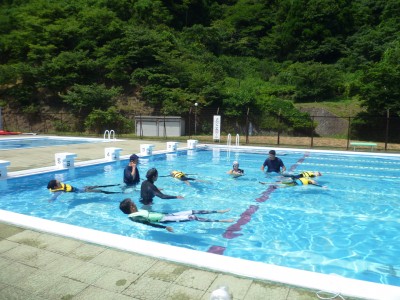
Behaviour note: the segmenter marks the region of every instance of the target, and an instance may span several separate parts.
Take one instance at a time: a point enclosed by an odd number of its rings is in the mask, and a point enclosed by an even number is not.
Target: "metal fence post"
[[[313,148],[313,144],[314,130],[313,126],[314,124],[314,116],[312,116],[311,132],[311,148]]]
[[[246,144],[249,144],[249,106],[247,110],[246,121]]]
[[[143,137],[143,131],[142,122],[141,113],[139,116],[139,124],[140,122],[139,131],[140,139],[144,138]]]
[[[351,117],[348,117],[348,126],[347,141],[346,150],[350,149],[349,148],[350,139],[351,127]]]
[[[191,139],[191,119],[192,107],[191,105],[189,112],[189,139]]]
[[[167,139],[166,128],[166,120],[165,119],[166,117],[164,113],[163,120],[163,128],[164,126],[163,130],[163,134],[165,139]]]
[[[280,136],[281,120],[281,109],[279,109],[278,118],[278,130],[277,141],[277,145],[280,145]]]
[[[387,151],[387,147],[389,134],[389,127],[390,113],[390,109],[387,109],[387,113],[386,128],[385,143],[385,151]]]

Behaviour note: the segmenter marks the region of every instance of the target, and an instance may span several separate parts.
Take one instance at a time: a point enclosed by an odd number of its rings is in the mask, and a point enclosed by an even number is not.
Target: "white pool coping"
[[[68,237],[88,242],[158,258],[202,268],[225,272],[256,279],[265,280],[322,291],[354,297],[369,299],[380,299],[391,300],[400,299],[400,287],[347,278],[333,274],[324,274],[268,264],[199,251],[167,245],[85,228],[6,211],[0,209],[0,221],[14,225]],[[59,170],[54,167],[48,167],[10,173],[9,178]],[[320,152],[342,154],[351,154],[347,151],[337,151],[305,149],[277,148],[277,156],[283,151]],[[90,165],[109,162],[104,159],[78,163],[77,166]],[[243,147],[230,147],[231,150],[249,148],[267,152],[270,147]],[[198,146],[218,148],[223,149],[227,146],[203,145]],[[379,154],[379,156],[391,156],[400,157],[400,155],[392,154]],[[357,152],[357,155],[371,155],[371,153]],[[168,153],[165,151],[158,151],[153,154]],[[183,150],[188,148],[179,148]]]

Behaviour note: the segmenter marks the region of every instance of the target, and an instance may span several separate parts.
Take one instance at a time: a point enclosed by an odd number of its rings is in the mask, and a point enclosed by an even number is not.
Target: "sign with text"
[[[214,115],[213,124],[213,140],[220,140],[220,136],[221,122],[221,116],[219,115]]]

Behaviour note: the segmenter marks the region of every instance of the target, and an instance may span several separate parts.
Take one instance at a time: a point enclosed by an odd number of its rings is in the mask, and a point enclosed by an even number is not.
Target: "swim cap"
[[[130,161],[134,161],[138,159],[139,157],[135,154],[134,154],[130,156]]]
[[[148,170],[146,176],[147,179],[151,179],[157,175],[158,175],[158,172],[156,168],[152,168]]]
[[[235,165],[239,165],[238,161],[234,161],[233,163],[233,167]]]
[[[271,150],[270,149],[269,154],[276,155],[276,154],[275,150]]]

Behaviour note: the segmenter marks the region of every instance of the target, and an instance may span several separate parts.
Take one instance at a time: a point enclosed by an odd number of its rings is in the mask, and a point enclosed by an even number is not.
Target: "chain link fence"
[[[355,116],[345,117],[340,117],[325,115],[311,115],[307,120],[303,117],[285,116],[278,114],[263,115],[247,110],[241,117],[229,115],[218,109],[201,109],[194,106],[189,112],[179,116],[184,122],[183,137],[167,136],[166,125],[162,121],[164,115],[159,111],[153,111],[152,116],[161,116],[159,126],[164,127],[159,133],[156,138],[183,140],[193,138],[203,142],[218,142],[222,144],[227,143],[228,133],[236,139],[237,135],[241,145],[246,144],[250,145],[315,148],[340,149],[353,150],[352,142],[368,142],[376,143],[376,150],[389,151],[400,151],[400,118],[396,116],[374,117],[360,119]],[[2,118],[3,129],[18,132],[32,132],[42,134],[85,134],[90,133],[85,129],[84,120],[70,113],[38,113],[34,114],[20,113],[3,113]],[[136,130],[135,126],[142,126],[141,122],[134,121],[140,119],[141,114],[131,111],[120,112],[132,125],[129,131],[116,125],[107,129],[113,129],[120,137],[149,138],[143,130]],[[219,140],[213,140],[213,123],[214,115],[219,115],[221,119],[221,136]],[[370,147],[356,148],[369,150]]]

